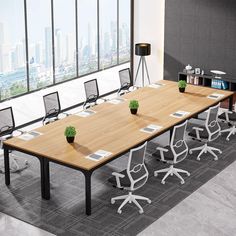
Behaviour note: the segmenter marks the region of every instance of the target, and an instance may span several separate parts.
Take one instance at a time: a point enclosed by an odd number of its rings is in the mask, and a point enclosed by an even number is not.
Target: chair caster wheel
[[[189,154],[192,154],[193,153],[191,149],[189,152]]]
[[[187,176],[190,176],[190,173],[187,173]]]
[[[197,158],[198,161],[200,161],[200,158]]]
[[[219,153],[222,154],[222,151],[220,149]]]
[[[151,200],[149,199],[146,201],[150,204],[151,204]]]
[[[185,182],[186,181],[181,181],[182,186]]]
[[[226,138],[227,141],[230,141],[229,138]]]
[[[154,177],[157,177],[158,175],[159,174],[154,172]]]
[[[120,210],[116,211],[120,214],[123,212]]]
[[[115,202],[115,200],[111,199],[111,204],[114,204]]]
[[[165,184],[165,181],[161,181],[162,184]]]
[[[142,214],[143,214],[144,211],[143,210],[139,210],[139,213]]]
[[[219,160],[217,159],[219,158],[214,158],[215,161]]]

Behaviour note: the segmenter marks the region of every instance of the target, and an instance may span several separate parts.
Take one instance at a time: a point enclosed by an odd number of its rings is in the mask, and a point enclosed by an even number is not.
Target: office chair
[[[99,91],[98,86],[97,79],[94,79],[84,82],[84,87],[86,95],[86,100],[83,105],[83,109],[86,109],[91,107],[95,105],[97,105],[97,101],[101,99],[101,100],[106,101],[106,99],[100,98],[99,97]]]
[[[43,125],[50,123],[54,121],[58,120],[58,116],[61,112],[61,107],[60,103],[59,96],[58,92],[56,91],[43,96],[44,105],[45,109],[45,115],[42,122],[43,122]],[[70,114],[64,113],[67,117]]]
[[[148,171],[145,165],[144,161],[146,150],[147,142],[144,143],[144,144],[137,148],[131,149],[130,151],[127,169],[119,173],[115,172],[112,173],[113,177],[109,179],[109,183],[110,181],[112,183],[114,187],[116,187],[120,189],[124,189],[129,191],[128,195],[119,196],[117,197],[111,198],[111,204],[114,204],[116,200],[124,200],[118,209],[117,213],[121,214],[122,212],[122,208],[128,203],[129,203],[133,202],[139,209],[139,213],[141,214],[143,213],[143,209],[137,201],[138,200],[144,200],[148,202],[149,204],[152,201],[148,198],[136,195],[133,195],[133,191],[134,191],[142,187],[146,182],[148,178]]]
[[[8,108],[1,109],[0,112],[0,145],[2,150],[3,141],[4,141],[13,137],[13,132],[16,131],[15,128],[15,124],[12,107],[6,107]],[[27,159],[22,167],[20,167],[16,159],[16,157],[13,153],[9,153],[11,154],[10,162],[11,160],[10,167],[10,171],[13,172],[19,172],[27,168],[28,167],[28,163]],[[3,150],[1,154],[1,159],[3,159]],[[18,130],[20,133],[20,134],[24,133],[22,131]],[[0,170],[2,174],[3,172],[4,174],[4,170]]]
[[[220,126],[218,122],[218,118],[219,104],[210,108],[209,108],[205,122],[205,126],[201,127],[193,127],[193,129],[189,134],[189,136],[191,136],[195,139],[206,142],[205,143],[205,144],[199,147],[193,148],[189,150],[190,154],[191,154],[195,151],[200,151],[200,152],[197,157],[197,160],[200,160],[200,156],[204,153],[208,152],[214,156],[214,160],[218,160],[218,156],[213,152],[215,151],[219,152],[221,155],[222,151],[220,149],[209,146],[208,143],[213,141],[217,139],[220,135],[221,134],[221,130]]]
[[[236,112],[234,111],[224,110],[224,111],[221,115],[220,114],[218,118],[221,120],[223,120],[228,123],[230,127],[226,129],[222,130],[221,129],[221,133],[229,132],[227,133],[229,133],[226,138],[226,139],[228,142],[231,135],[235,135],[236,133]]]
[[[117,93],[118,95],[122,95],[128,92],[129,92],[129,88],[131,87],[131,76],[130,69],[128,68],[122,70],[120,70],[119,73],[120,82],[121,86],[118,91]]]
[[[163,169],[155,171],[154,172],[154,176],[156,177],[160,173],[166,173],[161,182],[162,184],[166,184],[165,183],[166,178],[170,175],[172,176],[173,174],[177,176],[181,181],[181,184],[184,184],[185,182],[181,175],[178,173],[183,173],[189,175],[187,176],[191,176],[189,172],[181,169],[175,168],[174,165],[181,162],[187,157],[188,153],[188,147],[186,143],[185,136],[186,129],[187,125],[187,121],[185,121],[185,122],[181,124],[174,127],[173,132],[171,138],[170,145],[167,146],[163,148],[164,147],[157,147],[156,149],[160,151],[160,153],[159,160],[165,163],[170,164],[170,167]]]

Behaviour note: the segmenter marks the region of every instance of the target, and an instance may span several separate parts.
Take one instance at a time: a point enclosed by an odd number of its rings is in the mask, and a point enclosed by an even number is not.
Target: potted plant
[[[178,84],[179,90],[179,92],[183,93],[184,91],[185,93],[185,89],[187,85],[187,84],[185,80],[179,80]]]
[[[139,104],[137,100],[131,100],[129,104],[129,109],[130,107],[131,114],[136,114],[139,106]]]
[[[74,140],[76,133],[75,127],[71,126],[67,126],[69,127],[66,127],[64,134],[66,137],[68,143],[73,143],[74,141]]]

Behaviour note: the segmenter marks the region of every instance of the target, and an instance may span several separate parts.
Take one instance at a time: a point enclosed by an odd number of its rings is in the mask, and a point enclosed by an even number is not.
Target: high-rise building
[[[62,62],[63,60],[63,51],[62,53],[63,44],[62,31],[60,29],[56,29],[55,32],[55,62],[58,67]]]
[[[42,59],[42,43],[41,42],[37,42],[35,46],[35,62],[39,64],[41,63]]]
[[[5,38],[3,37],[5,37],[4,32],[4,25],[1,21],[0,23],[0,45],[4,43],[5,42]]]
[[[48,68],[52,66],[52,31],[50,27],[46,27],[45,30],[45,64],[46,68]]]

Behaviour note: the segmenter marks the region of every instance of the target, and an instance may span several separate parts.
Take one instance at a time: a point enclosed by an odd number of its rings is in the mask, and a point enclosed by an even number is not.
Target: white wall
[[[165,0],[134,0],[134,43],[146,42],[151,44],[151,55],[146,57],[147,64],[151,82],[155,82],[155,81],[163,79],[163,70],[164,60],[163,62],[164,54],[164,20],[165,4]],[[139,57],[134,55],[135,62],[134,67],[134,75],[135,77]],[[138,78],[138,82],[142,81],[140,75]]]

